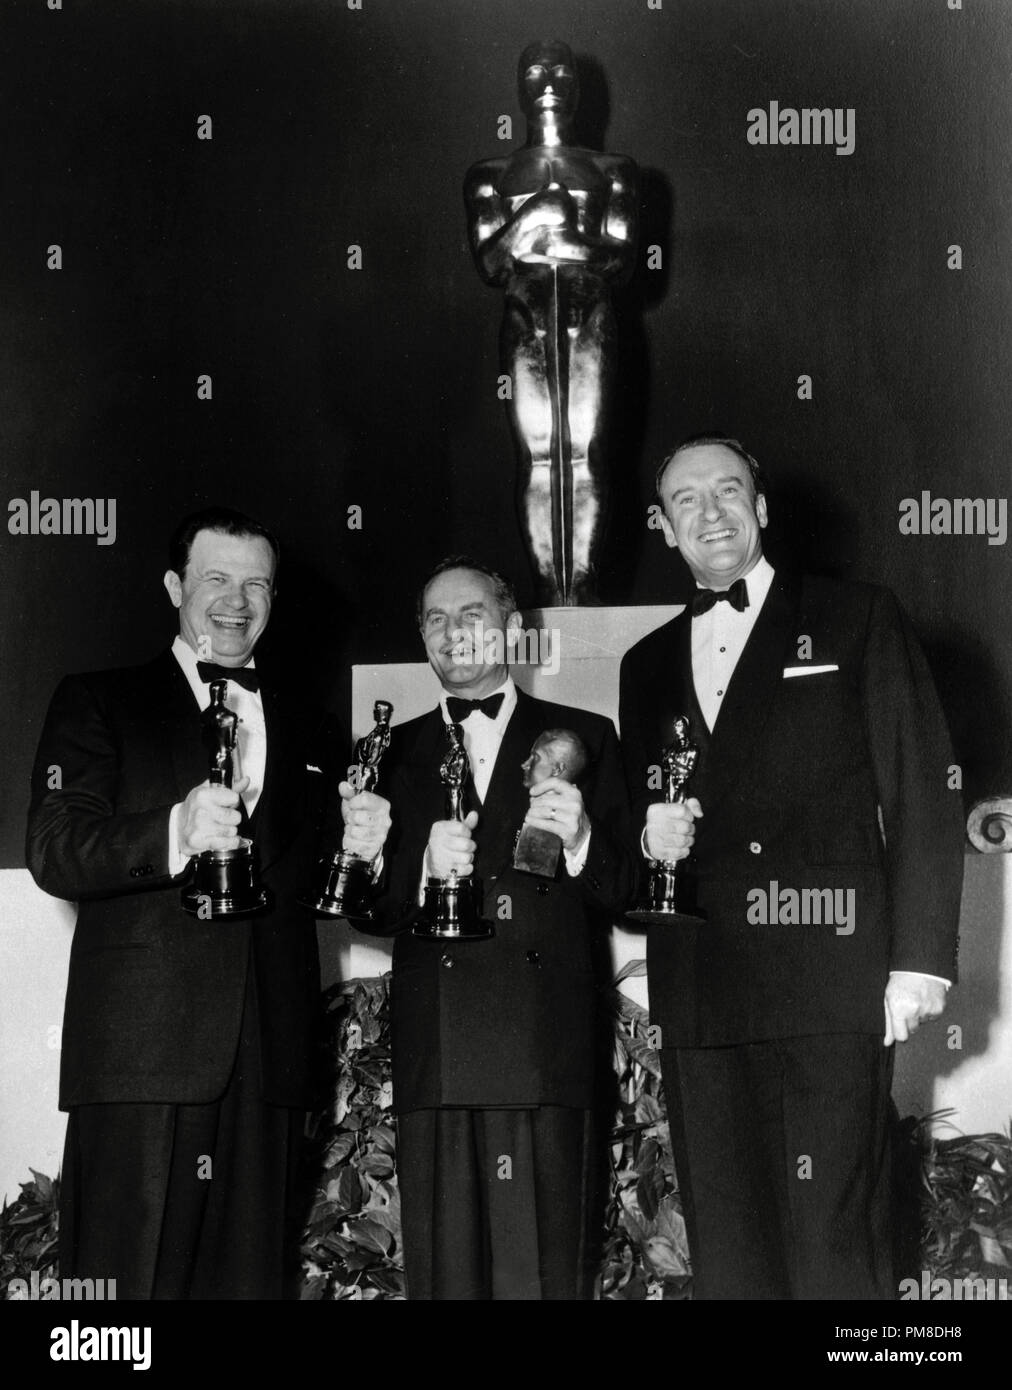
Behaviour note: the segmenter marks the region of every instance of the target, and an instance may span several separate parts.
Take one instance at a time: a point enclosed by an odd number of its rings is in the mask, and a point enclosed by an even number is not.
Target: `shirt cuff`
[[[587,860],[592,833],[592,829],[587,835],[582,845],[575,852],[570,852],[563,847],[566,869],[569,876],[576,877],[582,872]]]
[[[178,832],[179,820],[182,810],[182,803],[178,803],[171,808],[168,827],[168,872],[170,876],[176,877],[185,871],[190,862],[190,856],[183,855],[178,846]]]
[[[944,984],[947,990],[951,987],[953,982],[949,979],[925,972],[920,972],[905,970],[890,970],[890,978],[895,975],[907,975],[923,979],[930,979],[935,980]]]
[[[429,877],[432,876],[429,864],[428,848],[426,847],[423,856],[422,867],[417,897],[417,901],[419,905],[424,905],[425,893],[425,888]]]

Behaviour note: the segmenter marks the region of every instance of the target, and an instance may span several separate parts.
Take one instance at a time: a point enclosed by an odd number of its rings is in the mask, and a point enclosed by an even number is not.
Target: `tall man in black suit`
[[[657,476],[665,539],[682,552],[699,588],[683,613],[633,646],[621,664],[620,723],[628,778],[645,855],[659,860],[684,859],[705,923],[652,926],[647,937],[651,1020],[661,1028],[662,1067],[698,1298],[895,1298],[890,1249],[888,1131],[893,1047],[941,1011],[954,973],[962,864],[961,801],[946,785],[953,760],[940,707],[919,645],[891,593],[881,588],[774,572],[761,551],[768,504],[757,464],[736,440],[710,435],[687,441],[665,460]],[[701,751],[687,806],[662,806],[650,775],[681,714],[688,714]]]
[[[390,887],[385,901],[386,931],[395,933],[392,992],[393,1078],[408,1297],[412,1299],[575,1299],[587,1296],[586,1239],[592,1168],[597,990],[594,935],[602,944],[608,912],[623,909],[631,892],[635,862],[627,847],[628,815],[616,735],[608,719],[529,696],[516,688],[507,666],[503,636],[522,627],[513,592],[503,577],[473,560],[456,556],[438,567],[423,586],[418,620],[429,661],[444,688],[436,709],[394,730],[387,785],[395,819],[388,852]],[[484,915],[495,924],[492,939],[442,943],[412,936],[425,876],[445,877],[453,870],[483,879]],[[563,728],[579,735],[591,763],[577,785],[552,775],[525,789],[523,768],[540,733]],[[447,749],[446,724],[461,724],[473,778],[468,790],[471,809],[462,823],[447,820],[438,769]],[[559,835],[565,855],[554,880],[513,869],[514,840],[524,823]]]
[[[80,903],[72,948],[62,1044],[60,1104],[69,1114],[62,1183],[60,1264],[63,1277],[115,1278],[120,1298],[280,1298],[283,1290],[286,1206],[306,1107],[311,1104],[310,1063],[319,984],[314,922],[295,902],[307,883],[325,802],[327,772],[338,765],[341,751],[325,728],[257,675],[253,652],[270,618],[278,551],[274,537],[254,520],[227,509],[210,509],[184,520],[173,539],[165,587],[179,614],[179,633],[171,648],[143,666],[67,677],[53,696],[35,763],[27,843],[28,866],[43,890]],[[194,854],[237,847],[248,816],[273,908],[257,918],[204,920],[186,915],[179,900]],[[226,704],[240,716],[238,751],[242,774],[230,790],[210,786],[200,716],[209,703],[209,681],[227,678]],[[380,850],[388,820],[384,801],[340,784],[346,846],[370,858]]]

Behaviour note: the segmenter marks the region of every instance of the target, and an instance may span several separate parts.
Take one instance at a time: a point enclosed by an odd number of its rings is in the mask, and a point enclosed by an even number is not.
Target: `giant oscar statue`
[[[505,308],[500,337],[502,369],[511,379],[509,414],[518,459],[525,537],[540,584],[542,604],[570,605],[591,599],[607,489],[604,437],[616,355],[616,334],[609,290],[632,274],[637,229],[637,170],[630,158],[585,149],[573,143],[573,120],[578,101],[578,80],[571,52],[565,44],[543,40],[528,46],[519,59],[519,97],[528,121],[527,145],[513,154],[476,163],[466,175],[465,194],[471,245],[479,271],[487,283],[505,289]]]

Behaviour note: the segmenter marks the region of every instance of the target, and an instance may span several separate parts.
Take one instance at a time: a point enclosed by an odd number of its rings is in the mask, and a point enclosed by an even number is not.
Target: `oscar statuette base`
[[[434,940],[480,940],[495,936],[492,924],[481,916],[483,898],[480,881],[471,877],[461,878],[452,875],[446,879],[430,878],[425,886],[424,901],[421,915],[412,929],[413,935]]]
[[[244,839],[240,847],[234,850],[208,850],[196,857],[193,881],[181,892],[181,904],[189,914],[199,918],[219,919],[255,915],[270,907],[270,894],[258,883],[254,848],[251,841]]]
[[[376,916],[372,901],[372,871],[370,862],[342,849],[319,860],[318,892],[315,896],[307,895],[300,898],[298,903],[316,915],[344,919],[354,922],[372,922]]]
[[[678,901],[683,895],[683,884],[678,872],[678,863],[656,862],[650,872],[646,896],[635,908],[625,913],[625,920],[647,924],[667,924],[689,926],[703,925],[707,919],[701,914],[687,909]]]

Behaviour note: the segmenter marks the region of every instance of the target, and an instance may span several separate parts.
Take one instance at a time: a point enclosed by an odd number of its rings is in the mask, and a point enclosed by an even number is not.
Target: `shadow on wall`
[[[1012,920],[1012,894],[1009,890],[1012,864],[1007,853],[981,854],[968,849],[960,928],[959,982],[952,989],[943,1017],[920,1028],[914,1040],[897,1051],[896,1090],[914,1111],[922,1113],[951,1104],[951,1095],[957,1087],[960,1099],[951,1124],[964,1132],[1007,1125],[1010,1111],[1008,1054],[1012,1044],[1012,1026],[1009,1019],[1012,945],[1004,943]],[[976,1103],[988,1118],[973,1118]]]

